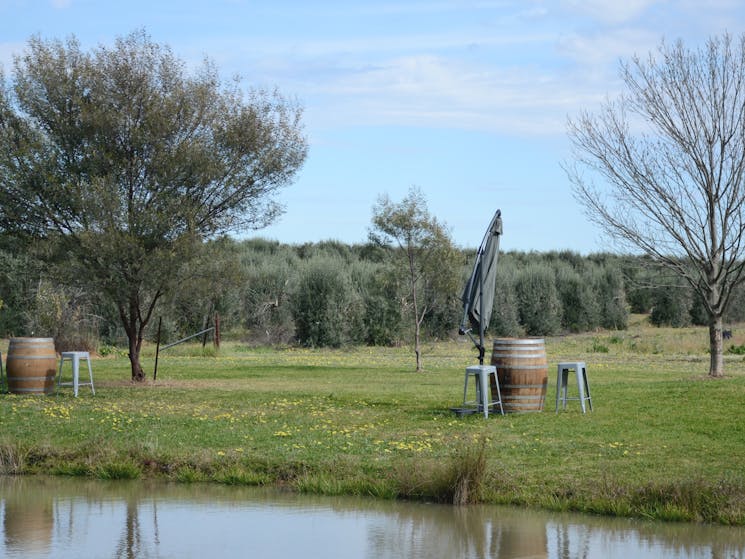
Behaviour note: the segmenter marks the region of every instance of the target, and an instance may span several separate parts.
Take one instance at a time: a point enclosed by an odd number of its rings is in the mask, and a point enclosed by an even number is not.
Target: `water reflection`
[[[54,522],[53,500],[52,496],[45,492],[33,491],[27,492],[13,491],[4,498],[3,517],[3,531],[6,547],[22,550],[26,553],[41,554],[47,553],[51,545]]]
[[[0,512],[3,535],[0,545],[0,557],[22,558],[112,557],[116,558],[271,557],[385,558],[438,557],[517,559],[567,559],[605,557],[745,559],[745,532],[740,528],[651,523],[628,520],[551,514],[501,507],[459,507],[355,499],[308,497],[274,491],[207,485],[177,485],[143,482],[97,482],[52,478],[0,478]]]

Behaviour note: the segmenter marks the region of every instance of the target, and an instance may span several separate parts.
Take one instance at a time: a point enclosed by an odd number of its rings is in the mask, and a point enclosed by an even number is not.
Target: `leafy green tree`
[[[414,347],[417,371],[422,371],[421,339],[422,325],[425,319],[443,300],[436,297],[437,293],[457,293],[461,262],[456,250],[444,225],[429,213],[425,198],[419,189],[412,187],[401,202],[395,203],[386,195],[380,196],[377,203],[373,208],[372,226],[370,240],[384,246],[394,247],[401,272],[405,280],[407,296],[402,301],[405,312],[410,315],[413,326]]]
[[[301,109],[278,94],[259,91],[242,92],[239,82],[224,83],[213,64],[207,61],[193,74],[167,47],[155,43],[142,31],[117,39],[113,47],[102,46],[85,53],[74,37],[64,42],[31,38],[25,52],[14,59],[12,83],[0,90],[0,229],[28,239],[49,239],[78,268],[73,277],[107,296],[115,305],[128,339],[132,380],[145,379],[139,356],[144,334],[158,302],[184,277],[201,241],[231,231],[264,226],[281,212],[272,195],[291,181],[306,156],[306,142],[301,129]]]
[[[0,308],[0,336],[16,336],[21,335],[27,330],[27,309],[31,307],[35,291],[38,286],[40,279],[47,275],[43,263],[35,256],[34,251],[10,242],[8,246],[0,247],[0,295],[4,304]],[[2,238],[3,244],[7,245],[8,238]]]

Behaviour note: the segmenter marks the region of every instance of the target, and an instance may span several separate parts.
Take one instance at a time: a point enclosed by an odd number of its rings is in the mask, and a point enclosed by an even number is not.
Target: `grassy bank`
[[[547,339],[549,378],[546,412],[536,414],[456,417],[448,409],[461,403],[464,366],[475,363],[474,352],[467,342],[435,345],[425,349],[426,374],[413,373],[413,354],[408,348],[357,348],[345,350],[252,349],[237,343],[224,344],[218,355],[201,355],[201,346],[178,346],[161,355],[157,382],[139,386],[129,384],[127,358],[111,356],[94,360],[95,396],[85,386],[76,400],[68,388],[51,397],[0,395],[0,474],[46,474],[120,478],[159,477],[186,482],[209,481],[232,484],[282,484],[299,491],[333,494],[358,494],[452,502],[511,503],[538,507],[660,519],[745,524],[745,362],[742,355],[727,355],[725,380],[707,380],[707,333],[702,329],[650,329],[638,319],[628,331]],[[595,411],[582,416],[575,401],[565,413],[554,415],[555,362],[572,359],[587,361]],[[745,345],[745,333],[736,329],[731,345]],[[152,371],[152,358],[144,361]]]

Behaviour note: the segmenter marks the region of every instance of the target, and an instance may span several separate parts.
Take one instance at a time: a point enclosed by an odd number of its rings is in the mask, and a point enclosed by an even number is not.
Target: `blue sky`
[[[14,53],[20,53],[31,34],[60,39],[74,34],[86,48],[111,43],[114,38],[142,28],[189,63],[198,64],[205,56],[215,61],[226,77],[241,75],[246,86],[277,88],[285,95],[297,98],[305,109],[305,129],[310,147],[307,161],[297,178],[279,197],[287,211],[273,226],[247,234],[292,243],[338,240],[351,243],[366,241],[373,206],[381,193],[400,201],[413,185],[424,192],[431,213],[447,224],[455,242],[462,247],[477,247],[496,208],[503,210],[503,250],[542,251],[570,249],[584,254],[613,249],[584,217],[560,164],[572,157],[566,135],[566,119],[619,93],[618,61],[654,51],[662,40],[682,39],[692,47],[723,31],[740,35],[745,27],[745,4],[737,0],[694,1],[690,0],[400,0],[354,1],[226,0],[194,1],[0,0],[0,63],[8,74]]]

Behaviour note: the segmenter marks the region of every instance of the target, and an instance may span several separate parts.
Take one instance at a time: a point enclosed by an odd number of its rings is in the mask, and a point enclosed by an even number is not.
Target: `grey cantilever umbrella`
[[[464,314],[459,333],[469,335],[479,350],[479,361],[482,365],[485,351],[484,342],[484,333],[488,326],[492,313],[495,289],[500,237],[502,233],[501,211],[497,210],[491,221],[483,240],[478,250],[472,273],[466,285],[462,298],[464,309]],[[470,332],[477,329],[479,333],[479,342],[477,343]]]

